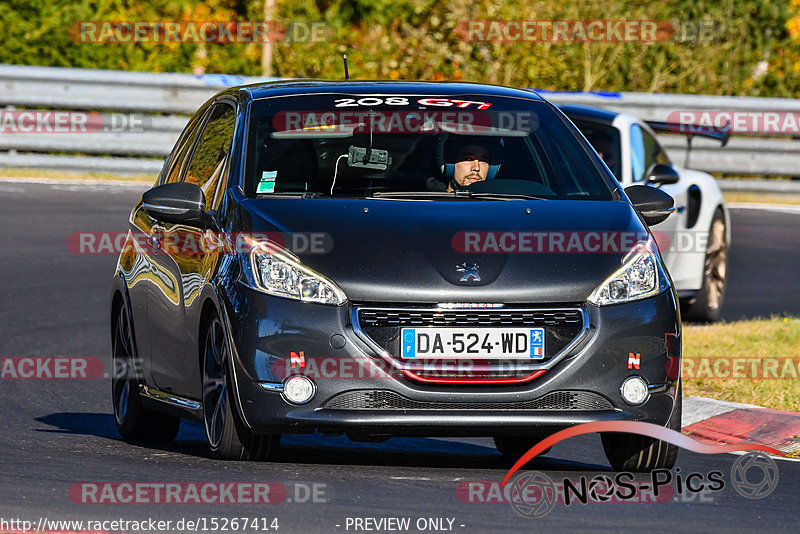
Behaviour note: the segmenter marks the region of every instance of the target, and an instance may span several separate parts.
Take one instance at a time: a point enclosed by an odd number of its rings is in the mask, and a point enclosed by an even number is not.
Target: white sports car
[[[655,132],[674,133],[681,131],[676,125],[642,121],[631,115],[587,106],[566,104],[559,106],[590,142],[623,187],[636,183],[645,183],[662,189],[675,199],[676,213],[652,229],[662,250],[662,255],[678,291],[684,320],[713,321],[719,319],[726,289],[728,252],[730,244],[730,219],[721,192],[714,178],[707,173],[674,165],[656,138]],[[715,138],[726,144],[728,133],[694,127],[689,134]]]

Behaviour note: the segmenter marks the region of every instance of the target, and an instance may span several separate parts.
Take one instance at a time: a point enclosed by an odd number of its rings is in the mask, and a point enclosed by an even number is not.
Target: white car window
[[[633,182],[638,182],[643,180],[646,169],[647,169],[646,152],[644,144],[643,130],[637,124],[633,124],[630,131],[631,145],[631,174]]]
[[[632,181],[637,182],[645,180],[649,172],[655,163],[670,164],[669,158],[652,135],[635,123],[631,128],[631,149]]]

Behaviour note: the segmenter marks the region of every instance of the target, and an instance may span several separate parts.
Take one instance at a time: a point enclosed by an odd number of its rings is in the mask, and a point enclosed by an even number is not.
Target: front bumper
[[[238,407],[244,423],[256,433],[346,432],[356,434],[383,434],[413,436],[451,436],[514,435],[555,430],[577,424],[600,421],[633,420],[665,425],[672,413],[680,366],[681,334],[674,293],[670,290],[645,300],[604,307],[584,305],[587,327],[580,339],[569,345],[553,366],[531,380],[514,383],[425,383],[392,370],[381,355],[354,332],[351,316],[351,303],[338,307],[308,304],[263,294],[237,283],[223,299],[230,340]],[[307,404],[293,405],[281,393],[282,380],[290,374],[305,374],[315,382],[316,394]],[[631,375],[642,376],[651,387],[650,397],[642,405],[632,406],[623,401],[619,387]]]

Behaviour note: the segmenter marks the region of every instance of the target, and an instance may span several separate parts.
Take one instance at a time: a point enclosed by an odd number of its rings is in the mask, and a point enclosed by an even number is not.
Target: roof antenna
[[[344,69],[345,75],[345,81],[349,81],[349,73],[347,59],[347,55],[343,54]]]

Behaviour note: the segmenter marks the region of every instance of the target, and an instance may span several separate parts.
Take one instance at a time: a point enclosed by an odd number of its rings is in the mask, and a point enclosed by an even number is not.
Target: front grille
[[[390,390],[359,390],[346,392],[333,397],[324,405],[324,409],[353,410],[516,410],[541,411],[603,411],[615,409],[607,399],[596,393],[580,391],[565,391],[553,392],[534,400],[513,402],[435,402],[413,400]]]
[[[502,310],[453,310],[421,309],[417,310],[405,309],[398,310],[386,309],[363,309],[359,312],[359,320],[362,327],[423,326],[443,326],[447,327],[460,326],[466,327],[475,326],[547,326],[580,325],[582,321],[580,310],[516,310],[512,309]]]
[[[354,310],[353,322],[365,339],[402,365],[410,365],[415,367],[410,377],[425,381],[445,381],[452,382],[464,379],[489,382],[510,381],[523,381],[534,378],[531,364],[545,364],[572,343],[584,331],[583,314],[581,308],[538,308],[470,309],[446,309],[434,307],[373,308],[365,306]],[[544,358],[534,361],[483,359],[480,353],[474,355],[466,367],[445,359],[438,362],[427,360],[423,365],[412,358],[404,358],[401,352],[401,335],[403,327],[455,327],[475,329],[498,327],[544,327],[545,339]]]

